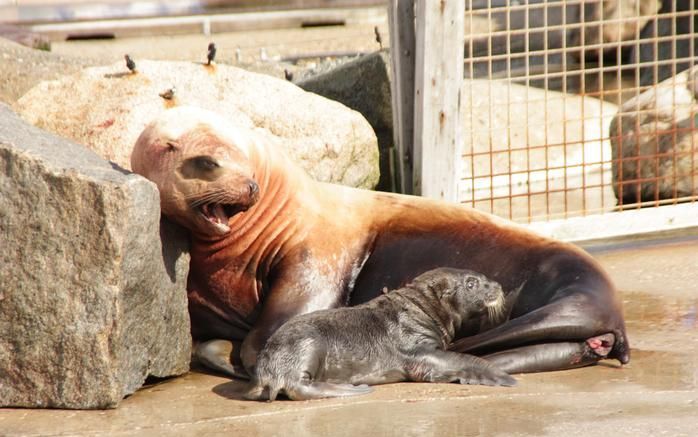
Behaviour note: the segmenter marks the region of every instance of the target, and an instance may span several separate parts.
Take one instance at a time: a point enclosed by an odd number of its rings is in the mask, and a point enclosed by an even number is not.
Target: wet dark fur
[[[515,385],[515,380],[486,361],[471,355],[445,351],[462,322],[486,316],[496,320],[502,312],[504,295],[500,285],[472,271],[441,268],[424,273],[406,286],[355,307],[319,311],[295,317],[282,326],[269,339],[259,356],[248,398],[258,400],[274,400],[278,392],[282,392],[294,400],[353,395],[367,393],[371,389],[356,384],[372,385],[409,380],[414,381],[443,382],[457,381],[464,384]]]

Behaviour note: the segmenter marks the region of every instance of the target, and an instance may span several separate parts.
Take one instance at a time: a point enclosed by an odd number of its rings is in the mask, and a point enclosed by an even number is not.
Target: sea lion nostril
[[[257,183],[253,181],[249,181],[248,184],[249,194],[252,196],[256,195],[258,193],[259,189],[259,188]]]

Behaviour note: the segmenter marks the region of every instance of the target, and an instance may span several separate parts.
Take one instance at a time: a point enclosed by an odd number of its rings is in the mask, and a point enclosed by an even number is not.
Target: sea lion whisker
[[[191,206],[195,207],[199,207],[205,204],[217,203],[218,204],[234,204],[233,197],[229,193],[224,190],[217,190],[213,191],[209,191],[202,194],[193,195],[184,197],[189,201]]]
[[[501,322],[505,315],[506,309],[506,301],[503,292],[500,292],[497,296],[496,300],[486,305],[487,312],[489,319],[496,323]]]
[[[225,191],[226,190],[219,189],[215,189],[213,190],[209,190],[205,191],[202,193],[197,193],[186,195],[185,196],[186,199],[206,199],[222,194],[220,193]]]
[[[496,305],[489,306],[491,305],[486,306],[487,314],[488,318],[494,322],[499,322],[503,314],[503,309],[501,304]]]

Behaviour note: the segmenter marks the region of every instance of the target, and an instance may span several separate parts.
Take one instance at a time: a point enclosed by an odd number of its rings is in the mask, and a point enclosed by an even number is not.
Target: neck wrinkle
[[[251,158],[255,169],[255,179],[259,186],[260,197],[257,203],[247,211],[233,218],[230,222],[231,232],[219,240],[212,241],[208,239],[193,237],[200,242],[197,246],[204,249],[203,257],[215,257],[219,251],[225,251],[224,259],[230,260],[232,254],[241,269],[258,272],[261,266],[264,275],[276,263],[276,259],[279,255],[283,256],[283,248],[288,240],[294,237],[298,232],[297,214],[293,212],[295,188],[304,183],[303,176],[290,162],[279,163],[279,159],[284,159],[285,155],[277,150],[272,150],[260,145]],[[287,241],[279,241],[280,237]]]

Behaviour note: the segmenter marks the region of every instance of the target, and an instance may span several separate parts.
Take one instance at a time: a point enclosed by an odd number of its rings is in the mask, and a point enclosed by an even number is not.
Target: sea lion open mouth
[[[246,196],[238,196],[226,190],[216,189],[193,195],[188,197],[190,209],[194,212],[197,217],[207,225],[211,227],[216,234],[223,235],[230,232],[229,220],[240,213],[246,211],[256,203],[258,196],[254,190],[250,190],[250,194]]]
[[[229,221],[231,218],[241,212],[247,211],[251,205],[214,203],[204,203],[202,204],[192,204],[192,208],[200,214],[207,222],[211,224],[218,233],[223,234],[230,232]]]

